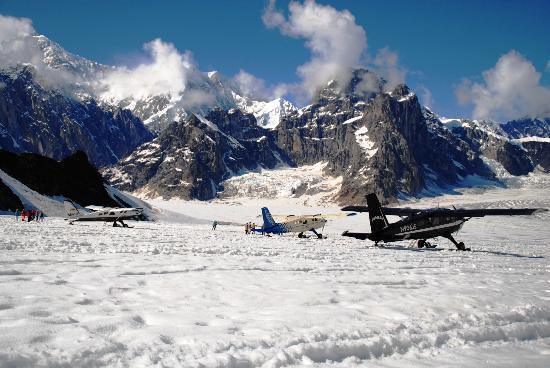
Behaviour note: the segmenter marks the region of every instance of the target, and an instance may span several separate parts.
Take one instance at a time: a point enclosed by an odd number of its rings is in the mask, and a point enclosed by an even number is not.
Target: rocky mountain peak
[[[328,81],[325,87],[321,88],[317,94],[313,99],[313,103],[324,103],[331,100],[342,98],[366,99],[373,98],[379,93],[381,93],[384,83],[385,83],[383,79],[378,77],[375,73],[368,70],[360,68],[351,71],[351,78],[343,87],[341,82],[337,80],[332,80]]]
[[[410,96],[411,94],[411,92],[408,86],[404,84],[400,84],[396,86],[391,93],[391,95],[398,99]]]

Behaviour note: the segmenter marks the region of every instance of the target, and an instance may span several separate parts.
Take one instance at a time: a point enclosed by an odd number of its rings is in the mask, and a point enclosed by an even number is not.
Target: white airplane
[[[262,208],[263,226],[253,230],[256,232],[264,234],[298,233],[298,237],[301,238],[305,237],[304,232],[311,231],[321,240],[324,236],[316,230],[325,227],[328,217],[343,217],[340,215],[323,215],[319,214],[313,215],[301,215],[297,216],[293,215],[281,216],[275,216],[281,219],[280,222],[276,222],[267,207]]]
[[[113,227],[118,227],[117,222],[124,227],[128,227],[128,225],[123,222],[123,220],[130,219],[140,216],[143,212],[143,208],[113,208],[97,206],[89,206],[84,209],[79,210],[71,200],[64,200],[64,206],[68,217],[67,219],[71,225],[77,221],[98,221],[113,222]]]

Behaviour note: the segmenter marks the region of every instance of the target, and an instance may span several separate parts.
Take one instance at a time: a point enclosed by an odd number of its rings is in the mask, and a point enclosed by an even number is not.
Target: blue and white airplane
[[[298,233],[298,237],[301,238],[305,237],[304,232],[311,231],[320,239],[324,238],[322,234],[316,231],[316,229],[324,228],[327,221],[328,220],[321,215],[308,215],[296,216],[292,215],[284,216],[284,220],[280,222],[276,222],[266,206],[261,209],[264,223],[262,227],[253,231],[266,234]]]

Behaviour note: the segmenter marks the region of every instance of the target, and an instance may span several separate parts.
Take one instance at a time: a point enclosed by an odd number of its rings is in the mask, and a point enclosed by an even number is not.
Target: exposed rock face
[[[528,118],[524,119],[515,120],[502,124],[502,129],[507,133],[509,137],[516,139],[527,137],[550,137],[550,118],[542,119],[531,119]]]
[[[0,149],[0,169],[10,176],[18,180],[25,185],[39,193],[50,196],[63,196],[71,199],[84,206],[91,205],[114,206],[119,205],[107,194],[102,177],[90,163],[83,152],[79,151],[59,162],[44,156],[29,153],[17,154]]]
[[[547,119],[548,126],[545,121],[528,119],[501,124],[489,121],[475,121],[464,119],[457,121],[449,127],[453,133],[468,143],[473,150],[478,151],[484,156],[498,162],[512,175],[525,175],[531,172],[539,165],[543,170],[548,170],[548,161],[547,154],[550,150],[550,120]],[[538,134],[538,136],[532,136],[528,134]]]
[[[550,142],[542,142],[533,140],[535,141],[526,141],[521,143],[523,147],[526,151],[535,167],[538,166],[542,168],[546,172],[550,172]]]
[[[0,71],[0,147],[14,152],[33,152],[56,159],[61,159],[80,149],[87,153],[94,164],[100,166],[114,163],[131,152],[139,145],[153,138],[152,134],[146,129],[142,123],[127,110],[115,109],[111,111],[102,108],[92,99],[81,102],[58,91],[45,88],[35,81],[34,68],[30,66],[24,66],[5,71]]]
[[[532,171],[534,167],[529,157],[526,152],[521,146],[510,141],[506,134],[497,123],[463,120],[462,126],[453,128],[452,132],[468,143],[472,149],[480,153],[484,156],[498,162],[512,175],[525,175]]]
[[[468,144],[452,134],[435,118],[427,123],[415,94],[410,92],[403,84],[390,93],[384,93],[380,90],[363,92],[357,89],[363,79],[371,77],[368,71],[356,70],[351,84],[342,92],[334,81],[320,91],[316,102],[294,114],[285,117],[275,131],[278,144],[297,165],[311,164],[321,161],[328,161],[327,172],[332,175],[342,175],[344,179],[340,193],[340,201],[363,203],[366,193],[375,192],[381,197],[393,202],[399,195],[416,195],[429,184],[445,186],[454,184],[469,174],[476,174],[492,179],[493,175],[483,163],[477,153],[469,148]]]
[[[550,118],[544,119],[523,119],[508,122],[502,125],[502,129],[507,133],[509,137],[515,139],[520,142],[532,162],[533,166],[538,166],[547,172],[550,172]]]
[[[278,149],[268,131],[258,126],[253,115],[244,114],[239,110],[235,109],[230,111],[214,110],[204,118],[193,115],[184,120],[170,124],[156,139],[139,147],[134,153],[112,168],[106,170],[103,174],[112,184],[124,190],[141,190],[151,196],[209,199],[215,197],[217,192],[223,189],[222,182],[229,177],[243,172],[255,170],[260,167],[273,168],[278,164],[286,162],[284,153]]]

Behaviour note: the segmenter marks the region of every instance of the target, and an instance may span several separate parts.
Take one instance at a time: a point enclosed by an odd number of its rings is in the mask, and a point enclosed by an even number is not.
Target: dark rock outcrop
[[[501,126],[503,130],[512,138],[517,139],[527,137],[550,137],[550,118],[542,119],[536,119],[524,118],[526,119],[521,119],[510,121],[506,123]]]
[[[31,153],[17,154],[0,149],[0,169],[10,176],[37,192],[49,196],[62,196],[71,199],[84,206],[90,205],[113,206],[119,206],[106,192],[103,179],[94,166],[90,164],[85,153],[78,151],[60,162],[47,157]]]
[[[533,165],[541,167],[545,172],[550,172],[550,142],[527,141],[522,143],[523,148],[525,149],[531,160]]]
[[[516,144],[508,138],[497,123],[477,122],[465,120],[462,126],[453,128],[453,133],[458,136],[469,144],[471,149],[482,154],[482,155],[499,163],[512,175],[525,175],[534,170],[534,166],[529,156],[520,144]]]

